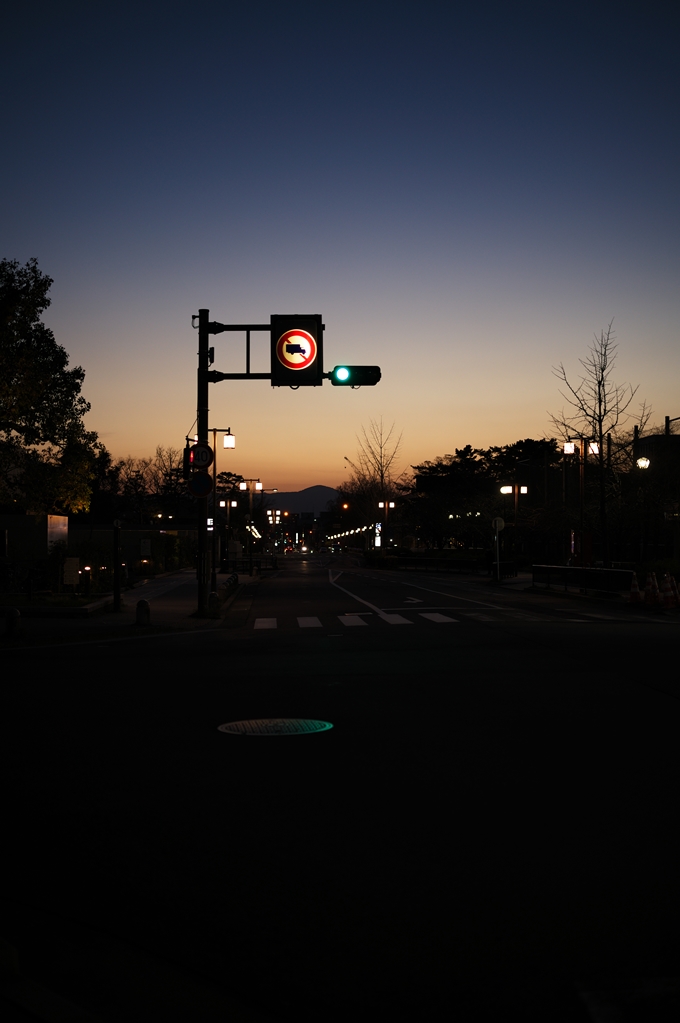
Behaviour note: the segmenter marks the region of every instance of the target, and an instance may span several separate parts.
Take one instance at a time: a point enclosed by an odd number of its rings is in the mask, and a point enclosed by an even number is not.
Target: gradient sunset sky
[[[426,2],[104,3],[63,1],[25,5],[4,18],[1,257],[37,260],[54,281],[46,323],[86,375],[84,393],[93,406],[87,422],[115,456],[152,454],[157,445],[180,447],[195,418],[197,337],[189,321],[201,306],[222,322],[268,322],[271,312],[321,312],[325,323],[325,369],[342,362],[380,364],[384,378],[375,388],[272,389],[267,381],[211,384],[211,425],[235,432],[238,449],[220,455],[219,465],[283,490],[341,482],[362,426],[379,417],[403,434],[402,468],[467,445],[484,446],[551,434],[549,413],[562,405],[551,367],[562,360],[575,378],[590,341],[613,317],[620,348],[615,379],[639,384],[638,397],[652,403],[657,421],[680,415],[678,9],[669,3],[448,3]],[[218,371],[243,369],[243,336],[225,333],[214,338]],[[268,335],[253,337],[254,370],[268,371]]]

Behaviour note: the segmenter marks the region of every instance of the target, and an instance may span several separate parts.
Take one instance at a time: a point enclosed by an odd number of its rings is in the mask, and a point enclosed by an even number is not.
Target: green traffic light
[[[374,386],[381,378],[381,374],[380,367],[374,366],[350,365],[341,365],[335,367],[327,376],[331,381],[334,386],[345,386],[353,388],[357,388],[363,386]]]

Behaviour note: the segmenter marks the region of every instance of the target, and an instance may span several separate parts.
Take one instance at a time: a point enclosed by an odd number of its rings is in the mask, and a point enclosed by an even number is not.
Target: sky
[[[93,407],[86,421],[115,457],[152,455],[157,445],[180,448],[196,417],[197,336],[190,318],[201,307],[224,323],[267,323],[271,313],[322,313],[326,371],[341,362],[380,364],[383,378],[377,387],[273,389],[266,380],[211,383],[210,427],[232,428],[237,450],[220,453],[218,465],[282,490],[342,483],[363,427],[378,419],[402,436],[400,469],[456,450],[553,435],[550,418],[563,404],[552,368],[562,361],[573,379],[593,337],[613,319],[619,346],[615,380],[638,385],[658,421],[680,415],[679,166],[678,20],[669,3],[456,2],[211,2],[117,3],[38,0],[5,16],[2,91],[4,102],[0,180],[0,258],[35,258],[54,282],[45,321],[85,375],[83,393]],[[244,335],[216,335],[214,370],[244,370]],[[253,370],[269,372],[268,334],[253,335]]]

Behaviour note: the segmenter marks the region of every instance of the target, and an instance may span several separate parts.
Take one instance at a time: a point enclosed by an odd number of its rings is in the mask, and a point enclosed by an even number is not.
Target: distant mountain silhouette
[[[328,502],[336,499],[338,492],[334,489],[326,486],[318,485],[295,492],[282,492],[266,495],[266,507],[278,509],[295,513],[313,513],[316,518],[325,510]]]

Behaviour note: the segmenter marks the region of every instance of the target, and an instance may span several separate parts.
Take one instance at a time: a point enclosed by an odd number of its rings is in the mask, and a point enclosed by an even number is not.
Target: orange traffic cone
[[[670,584],[670,578],[668,573],[665,573],[662,581],[661,592],[662,603],[665,608],[669,608],[675,606],[675,599]]]
[[[637,579],[636,573],[634,571],[632,574],[631,586],[629,600],[630,603],[640,603],[642,599]]]
[[[653,594],[652,573],[648,572],[646,578],[644,596],[644,603],[650,606],[653,602]]]

